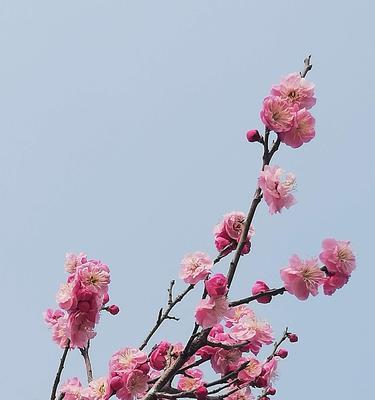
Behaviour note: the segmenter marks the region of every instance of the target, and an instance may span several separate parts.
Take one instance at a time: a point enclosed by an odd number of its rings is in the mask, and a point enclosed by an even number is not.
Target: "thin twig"
[[[139,348],[141,351],[147,345],[150,339],[154,334],[166,318],[167,320],[170,312],[172,308],[186,296],[186,294],[194,288],[194,284],[191,284],[179,295],[171,302],[163,313],[161,313],[162,310],[160,311],[156,322],[154,326],[149,333]],[[171,284],[170,288],[173,287]],[[175,319],[173,318],[168,318],[171,319]]]
[[[182,368],[176,372],[176,376],[178,374],[184,374],[185,371],[189,369],[193,368],[202,364],[208,361],[210,359],[208,358],[202,358],[188,365],[183,368]]]
[[[305,78],[307,74],[312,68],[311,59],[311,55],[310,55],[304,59],[304,65],[305,65],[304,69],[300,74],[302,78]]]
[[[70,346],[70,340],[68,339],[66,347],[64,349],[60,362],[56,376],[54,382],[52,389],[50,400],[55,400],[56,396],[57,389],[61,378],[61,374],[64,367],[65,362]]]
[[[250,343],[250,341],[246,341],[239,343],[231,345],[227,345],[223,343],[207,341],[207,345],[208,345],[212,347],[218,347],[226,350],[230,350],[240,348]]]
[[[247,304],[253,301],[263,297],[271,296],[275,296],[281,294],[282,294],[286,291],[285,287],[275,289],[271,289],[267,291],[259,293],[256,295],[251,296],[234,301],[230,302],[228,306],[233,307],[243,304]]]
[[[84,359],[88,383],[90,383],[93,379],[93,375],[91,361],[89,355],[89,351],[90,341],[88,341],[88,343],[86,347],[85,348],[81,348],[79,349]]]
[[[173,280],[170,282],[170,286],[168,290],[168,305],[171,305],[173,302],[173,287],[175,284],[175,280]]]
[[[286,327],[283,333],[283,335],[279,341],[274,343],[274,349],[272,353],[267,357],[267,361],[270,361],[275,355],[280,346],[288,337],[289,331],[288,333],[288,328]]]

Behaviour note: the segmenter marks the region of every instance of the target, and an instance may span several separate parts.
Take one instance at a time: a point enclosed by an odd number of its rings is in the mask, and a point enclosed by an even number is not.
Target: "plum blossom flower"
[[[45,322],[51,327],[58,323],[58,319],[63,316],[64,316],[64,312],[60,310],[57,310],[47,309],[43,314]]]
[[[104,400],[105,398],[106,393],[108,389],[108,385],[107,378],[105,377],[101,377],[99,378],[94,380],[90,382],[88,388],[84,389],[82,393],[82,400]]]
[[[181,262],[180,278],[186,283],[191,284],[195,284],[204,279],[208,276],[213,265],[213,264],[210,258],[206,253],[200,252],[197,252],[186,255]]]
[[[271,360],[265,362],[262,367],[262,372],[260,376],[264,382],[264,386],[270,386],[275,378],[277,377],[277,368],[278,364],[277,360],[274,356]]]
[[[304,108],[303,108],[295,112],[294,122],[290,129],[286,131],[280,132],[278,136],[283,143],[293,148],[298,148],[304,144],[312,140],[315,136],[315,120],[313,116]]]
[[[185,376],[181,376],[178,382],[177,387],[179,390],[184,391],[193,391],[197,389],[201,386],[202,386],[202,380],[203,374],[201,370],[197,368],[193,369],[190,369],[186,371],[186,375]]]
[[[242,359],[241,357],[242,353],[240,349],[232,349],[228,350],[220,348],[211,358],[211,365],[215,372],[220,373],[224,375],[236,369],[239,365]]]
[[[294,119],[294,111],[289,101],[278,96],[271,95],[265,98],[263,102],[263,107],[260,113],[260,116],[262,121],[268,129],[277,133],[287,132],[292,128]]]
[[[236,248],[241,236],[245,221],[246,217],[244,213],[238,211],[234,211],[224,215],[223,221],[222,221],[214,228],[215,244],[216,247],[219,252],[223,252],[223,256],[224,255],[228,254]],[[247,254],[250,250],[250,240],[254,233],[254,229],[251,225],[250,227],[247,238],[241,253],[242,255]]]
[[[152,352],[150,356],[150,365],[153,369],[158,370],[162,370],[165,368],[167,361],[167,355],[171,345],[168,341],[163,341],[159,343],[159,344]]]
[[[285,287],[288,292],[295,295],[299,300],[306,300],[310,294],[314,296],[318,294],[318,287],[323,284],[325,279],[325,275],[318,265],[318,260],[314,258],[310,260],[302,261],[297,255],[293,255],[289,261],[289,266],[281,269],[280,274]]]
[[[104,295],[108,290],[108,286],[110,282],[110,278],[108,266],[101,263],[88,262],[82,265],[77,271],[77,278],[82,286],[94,293],[99,293]]]
[[[204,328],[212,327],[220,322],[224,317],[228,311],[228,302],[224,295],[217,298],[202,299],[198,305],[195,312],[195,318],[197,323]]]
[[[295,179],[294,175],[290,173],[286,175],[285,179],[282,180],[283,170],[277,166],[270,166],[266,165],[258,178],[258,186],[262,189],[265,201],[269,207],[270,215],[281,211],[282,208],[289,208],[297,202],[291,192],[295,187]]]
[[[238,377],[241,381],[246,382],[252,382],[261,374],[262,370],[262,364],[257,359],[253,358],[249,358],[247,366],[242,370],[238,373]]]
[[[73,274],[75,273],[77,267],[87,262],[87,255],[81,252],[77,255],[73,253],[67,253],[65,259],[65,269],[68,273]]]
[[[139,350],[134,348],[130,348],[126,347],[114,353],[110,360],[110,371],[118,374],[131,371],[147,361],[147,354]]]
[[[323,284],[323,291],[325,295],[332,295],[336,290],[341,288],[346,284],[348,283],[350,275],[347,275],[339,273],[334,273],[334,274],[327,276]]]
[[[280,97],[287,100],[293,105],[297,105],[299,109],[304,108],[309,109],[314,106],[316,102],[316,98],[314,96],[314,89],[315,85],[304,78],[302,78],[298,72],[290,74],[283,78],[279,84],[272,87],[271,92],[272,95]]]
[[[250,389],[249,386],[247,386],[233,393],[227,397],[227,400],[254,400],[255,398],[252,394]]]
[[[273,340],[272,333],[272,328],[267,322],[263,321],[257,319],[254,313],[250,313],[242,316],[232,327],[229,334],[233,339],[240,341],[249,341],[249,344],[243,346],[243,350],[251,351],[253,354],[257,355],[259,351],[263,344],[271,344]]]
[[[62,385],[60,389],[60,393],[64,393],[64,399],[67,400],[81,400],[81,396],[83,391],[83,388],[81,383],[77,377],[76,377],[69,379]]]
[[[244,305],[238,305],[240,306],[232,307],[225,317],[226,323],[226,327],[230,328],[238,323],[241,318],[246,315],[254,319],[256,319],[255,313],[248,306]]]
[[[325,264],[329,272],[334,273],[340,273],[344,275],[350,275],[355,268],[356,264],[355,257],[350,247],[350,241],[338,241],[334,239],[325,239],[322,244],[323,250],[319,256],[320,260]]]
[[[123,387],[116,391],[116,396],[121,400],[132,400],[137,397],[140,397],[145,394],[148,388],[148,384],[147,384],[149,377],[140,370],[135,369],[135,370],[129,372],[123,375],[122,379],[123,383]]]

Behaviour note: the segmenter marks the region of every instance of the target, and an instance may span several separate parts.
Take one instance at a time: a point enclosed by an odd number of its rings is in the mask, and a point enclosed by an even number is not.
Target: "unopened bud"
[[[288,355],[288,351],[285,349],[282,348],[278,350],[275,355],[281,357],[279,358],[283,358],[283,359],[287,357]]]
[[[254,296],[264,292],[268,291],[269,289],[268,285],[263,281],[261,281],[259,280],[255,282],[252,288],[252,295]],[[272,300],[272,296],[270,295],[264,295],[266,296],[262,296],[256,299],[258,301],[257,302],[265,304],[270,302]]]
[[[113,304],[113,305],[108,306],[106,309],[109,313],[113,315],[117,315],[119,312],[120,311],[118,306]]]
[[[298,341],[298,337],[297,335],[293,333],[289,333],[288,335],[289,341],[293,343]]]
[[[261,137],[258,131],[258,130],[253,129],[255,130],[249,130],[246,135],[248,141],[251,142],[261,142]]]
[[[270,395],[275,395],[276,393],[276,389],[272,387],[270,387],[267,389],[267,393],[265,394]]]
[[[195,397],[199,400],[205,400],[207,398],[208,392],[207,388],[204,386],[200,386],[194,391]]]
[[[115,376],[111,378],[110,382],[110,386],[115,392],[121,388],[123,387],[123,383],[121,378],[119,376]]]
[[[142,371],[145,375],[146,374],[149,372],[150,368],[150,367],[147,362],[146,362],[142,364],[137,367],[137,369]]]

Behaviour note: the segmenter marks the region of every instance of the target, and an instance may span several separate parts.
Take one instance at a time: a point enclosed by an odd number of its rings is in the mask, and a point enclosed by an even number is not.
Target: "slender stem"
[[[65,362],[70,346],[70,340],[68,340],[67,343],[66,347],[64,349],[60,362],[56,376],[54,382],[52,389],[50,400],[55,400],[56,396],[57,389],[61,378],[62,371],[64,367]]]
[[[146,346],[151,338],[163,322],[166,319],[170,319],[169,316],[170,311],[172,310],[174,306],[184,298],[188,292],[189,292],[194,288],[194,284],[191,284],[179,295],[171,302],[170,301],[170,295],[169,293],[168,306],[166,309],[163,313],[160,313],[154,326],[149,333],[139,348],[141,350],[146,347]],[[170,289],[171,290],[172,290],[171,286],[174,287],[171,284]]]
[[[274,343],[274,349],[272,353],[267,357],[267,361],[270,361],[275,355],[281,344],[287,339],[288,335],[288,328],[286,327],[283,333],[283,335],[279,341]]]
[[[281,294],[282,294],[286,291],[285,287],[280,287],[282,288],[273,289],[263,292],[259,293],[256,295],[250,296],[245,298],[230,302],[228,306],[233,307],[243,304],[247,304],[253,301],[263,297],[270,296],[275,296]]]
[[[93,380],[93,375],[91,361],[89,355],[89,348],[90,342],[88,342],[87,347],[83,348],[80,348],[81,355],[83,356],[85,364],[86,370],[88,384],[89,383]]]

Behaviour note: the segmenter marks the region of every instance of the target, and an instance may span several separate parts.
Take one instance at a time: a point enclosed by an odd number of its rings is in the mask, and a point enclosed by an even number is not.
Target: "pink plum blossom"
[[[262,370],[262,364],[257,359],[253,358],[249,358],[247,366],[242,370],[238,373],[238,378],[243,382],[252,382],[261,374]]]
[[[355,268],[356,264],[355,257],[350,247],[350,241],[338,241],[334,239],[325,239],[322,244],[323,250],[319,256],[320,260],[324,263],[330,273],[338,273],[349,276]]]
[[[262,377],[265,383],[265,386],[270,386],[275,378],[277,377],[277,368],[278,364],[277,360],[273,357],[268,361],[265,362],[262,367],[261,377]]]
[[[232,349],[228,350],[221,348],[211,357],[211,365],[214,371],[223,375],[224,375],[236,369],[239,365],[242,359],[242,353],[240,349]]]
[[[323,285],[323,291],[325,295],[332,295],[336,290],[341,288],[346,284],[348,283],[350,275],[347,275],[338,272],[328,275],[325,279]]]
[[[253,354],[257,355],[259,351],[263,344],[271,344],[273,340],[272,332],[272,328],[267,322],[258,320],[254,314],[244,314],[232,327],[229,334],[233,339],[240,341],[249,341],[249,343],[243,347],[243,350],[251,351]]]
[[[217,298],[202,299],[198,305],[195,312],[195,318],[197,323],[204,328],[212,327],[220,322],[224,317],[228,311],[228,302],[224,295]]]
[[[278,96],[272,96],[272,95],[265,98],[263,102],[263,107],[260,113],[260,116],[262,121],[268,129],[277,133],[287,132],[292,128],[294,119],[294,114],[293,108],[288,100],[282,98]]]
[[[110,369],[111,373],[122,374],[122,373],[131,371],[147,361],[147,354],[139,350],[134,348],[130,348],[126,347],[114,353],[110,360]]]
[[[245,386],[245,387],[233,393],[227,397],[227,400],[254,400],[255,398],[252,394],[250,389],[249,386]]]
[[[82,400],[104,400],[106,394],[108,390],[108,385],[107,378],[105,377],[101,377],[90,382],[88,388],[84,389],[82,393]]]
[[[81,383],[77,377],[73,377],[75,378],[68,379],[68,381],[63,384],[60,389],[60,393],[64,393],[64,400],[81,400],[81,396],[83,391],[83,388]]]
[[[60,310],[57,310],[47,309],[43,314],[45,322],[51,327],[58,323],[58,319],[63,316],[64,316],[64,312]]]
[[[163,370],[165,367],[167,362],[167,358],[166,358],[171,345],[170,343],[166,341],[162,341],[152,352],[150,356],[150,366],[156,370]]]
[[[254,319],[256,318],[255,313],[248,306],[244,305],[238,305],[240,306],[232,307],[225,317],[226,323],[226,327],[230,328],[238,323],[240,319],[244,316],[248,316]]]
[[[283,143],[293,148],[298,148],[304,144],[312,140],[315,136],[315,120],[313,116],[304,108],[295,112],[294,122],[290,130],[282,132],[280,132],[278,136]]]
[[[310,260],[302,261],[297,255],[293,255],[289,261],[289,266],[281,269],[280,274],[285,287],[288,292],[295,295],[299,300],[306,300],[310,294],[314,296],[318,294],[318,287],[323,284],[325,279],[325,275],[318,265],[318,260],[314,258]]]
[[[108,286],[110,282],[110,278],[108,266],[99,262],[88,262],[77,269],[77,279],[80,282],[81,286],[89,290],[94,293],[102,294],[104,295],[108,290]]]
[[[282,79],[279,85],[273,86],[271,90],[271,95],[278,96],[289,101],[293,105],[297,105],[299,109],[304,108],[309,109],[314,106],[316,102],[316,98],[314,96],[314,89],[315,85],[300,76],[300,74],[296,72],[288,75]]]
[[[208,295],[212,298],[217,298],[226,295],[228,291],[227,283],[228,283],[226,276],[220,273],[216,274],[206,281],[205,280],[205,285]]]
[[[197,368],[193,369],[190,369],[186,371],[186,375],[182,375],[179,379],[177,384],[177,388],[182,391],[193,391],[197,389],[202,386],[202,380],[203,374],[201,370]]]
[[[270,215],[281,211],[282,208],[289,208],[297,202],[291,193],[295,187],[295,178],[293,174],[287,174],[284,180],[283,178],[282,180],[283,170],[277,166],[270,166],[266,165],[258,178],[258,186],[262,189],[264,198],[269,208]]]
[[[204,279],[208,276],[213,265],[213,264],[210,258],[206,253],[200,252],[197,252],[186,255],[181,262],[180,278],[186,283],[191,284],[195,284]]]
[[[253,130],[249,130],[246,135],[248,141],[251,142],[261,142],[262,139],[258,131],[259,130],[254,129]]]
[[[149,377],[140,370],[135,369],[127,373],[122,376],[123,386],[116,391],[116,396],[121,400],[133,400],[134,398],[143,396],[146,392],[148,388],[148,384],[147,384]]]
[[[73,274],[75,273],[77,267],[87,262],[87,258],[86,254],[82,253],[79,253],[78,255],[71,253],[67,253],[65,259],[65,269],[68,273]]]

